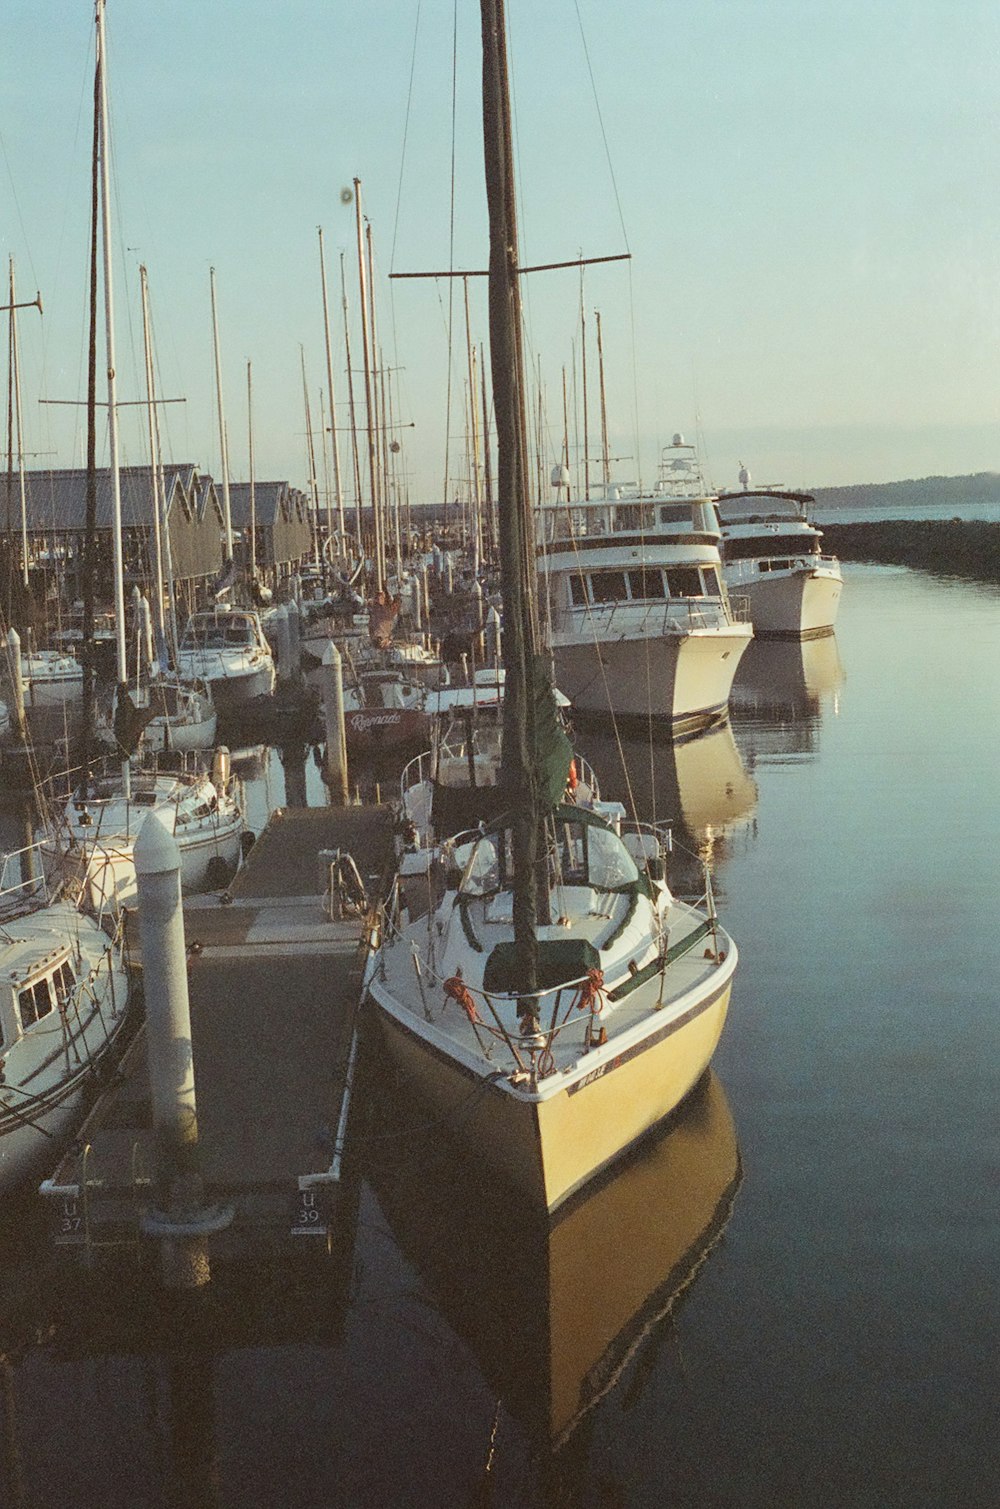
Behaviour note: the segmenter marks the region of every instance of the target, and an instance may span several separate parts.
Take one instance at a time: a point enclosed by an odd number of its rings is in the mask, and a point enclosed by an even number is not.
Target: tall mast
[[[22,409],[20,381],[20,364],[17,326],[14,260],[11,255],[10,264],[11,378],[13,391],[16,423],[20,501],[22,559],[22,580],[24,588],[29,588],[29,574],[27,518]]]
[[[472,547],[472,567],[474,577],[478,577],[480,568],[482,529],[482,505],[479,470],[478,399],[475,366],[475,353],[471,337],[468,278],[464,276],[463,281],[469,392],[469,403],[473,515],[471,531]]]
[[[362,498],[360,474],[360,463],[351,357],[345,263],[345,252],[340,253],[342,302],[348,387],[349,413],[349,421],[351,436],[356,508],[356,530],[359,553],[363,558],[364,551],[362,529]]]
[[[490,231],[489,302],[492,377],[498,439],[498,490],[501,578],[504,602],[504,661],[506,674],[503,713],[503,782],[516,801],[512,815],[514,875],[513,916],[515,952],[522,988],[521,1021],[537,1021],[537,958],[536,921],[539,800],[534,756],[535,744],[533,688],[537,632],[534,581],[535,566],[528,484],[516,210],[505,23],[502,0],[482,0],[484,154]]]
[[[343,548],[345,548],[345,526],[343,492],[341,476],[336,414],[336,408],[326,271],[322,227],[318,227],[323,311],[325,338],[330,426],[332,442],[333,468],[337,507],[337,525]],[[328,529],[332,535],[332,523]]]
[[[158,656],[166,639],[164,608],[164,569],[161,528],[161,498],[158,438],[155,416],[155,388],[150,333],[148,278],[146,265],[140,265],[140,276],[149,441],[151,474],[150,478],[153,509],[154,573],[156,587],[154,609],[154,616]]]
[[[387,572],[387,537],[389,525],[386,454],[387,433],[385,426],[384,371],[377,330],[372,226],[367,222],[365,229],[369,311],[368,315],[373,397],[372,422],[377,475],[375,532],[376,553],[380,558],[379,576],[384,585]]]
[[[95,669],[93,660],[94,640],[96,549],[96,432],[97,376],[98,232],[100,208],[100,177],[101,57],[98,49],[95,71],[91,176],[91,216],[90,233],[87,428],[85,523],[82,580],[83,615],[81,656],[83,667],[82,710],[80,737],[80,789],[86,798],[89,782],[89,760],[95,722]]]
[[[247,366],[248,439],[249,495],[250,563],[251,582],[256,583],[257,576],[256,545],[255,467],[254,456],[252,393],[252,364],[248,359]]]
[[[581,267],[580,278],[580,315],[581,337],[582,395],[584,477],[584,495],[586,500],[590,500],[590,472],[587,388],[587,358],[586,325],[583,291],[583,270]]]
[[[608,438],[602,337],[601,328],[601,316],[599,311],[595,311],[597,345],[599,369],[599,382],[602,452],[602,474],[605,487],[610,484],[610,464]]]
[[[124,569],[122,543],[122,523],[117,420],[113,285],[111,247],[108,91],[105,28],[104,22],[105,0],[97,0],[96,9],[100,102],[101,217],[103,257],[108,409],[109,458],[112,494],[112,521],[117,680],[122,693],[127,681],[127,656],[125,628]]]
[[[210,267],[211,301],[217,404],[222,472],[225,539],[225,559],[227,564],[233,560],[233,536],[230,497],[230,481],[227,438],[223,405],[223,392],[216,301],[215,268]]]
[[[361,201],[361,180],[354,178],[361,321],[370,489],[373,511],[375,542],[376,591],[381,592],[384,587],[384,579],[378,499],[378,471],[375,446],[374,413],[372,385],[370,337],[369,332],[363,225]]]
[[[312,428],[305,367],[304,347],[300,346],[303,392],[308,452],[308,459],[312,499],[314,562],[318,569],[320,563],[320,524],[318,486]]]

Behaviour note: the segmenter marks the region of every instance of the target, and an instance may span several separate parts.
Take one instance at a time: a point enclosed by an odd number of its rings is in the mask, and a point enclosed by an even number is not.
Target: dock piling
[[[146,997],[146,1025],[155,1153],[154,1208],[146,1212],[142,1230],[161,1239],[162,1275],[168,1288],[194,1288],[209,1282],[210,1275],[206,1239],[210,1232],[220,1230],[232,1220],[233,1209],[205,1205],[199,1166],[197,1112],[180,875],[180,851],[173,837],[156,813],[149,813],[134,846],[139,918]]]
[[[324,651],[322,659],[322,691],[326,728],[326,766],[332,800],[339,805],[347,805],[349,798],[348,771],[343,687],[342,658],[332,639]]]

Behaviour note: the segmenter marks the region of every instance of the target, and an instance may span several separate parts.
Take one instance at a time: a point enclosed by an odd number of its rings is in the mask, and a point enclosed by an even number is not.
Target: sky
[[[742,461],[755,479],[805,488],[1000,469],[1000,6],[979,0],[601,0],[507,0],[523,266],[630,252],[625,262],[530,275],[522,281],[544,475],[561,458],[564,375],[573,469],[583,453],[582,355],[588,367],[587,453],[598,466],[600,421],[595,313],[600,312],[609,447],[616,479],[653,481],[661,449],[676,431],[697,442],[710,484],[732,486]],[[250,462],[247,363],[251,362],[254,474],[310,487],[303,362],[321,499],[332,492],[332,454],[320,442],[330,417],[317,228],[324,230],[338,433],[345,482],[352,471],[340,277],[343,252],[357,406],[363,412],[353,180],[358,179],[376,263],[377,341],[390,382],[401,473],[414,503],[456,495],[467,473],[465,305],[461,280],[390,281],[390,272],[486,268],[487,232],[481,137],[479,5],[469,0],[107,0],[118,394],[123,463],[148,460],[138,264],[148,267],[159,395],[184,400],[161,408],[165,455],[222,477],[209,280],[214,266],[230,475],[245,480]],[[92,0],[7,0],[0,71],[0,250],[14,260],[18,301],[41,293],[45,310],[18,313],[25,448],[29,467],[82,465],[85,428],[85,398],[87,261],[94,28]],[[485,279],[468,280],[472,342],[486,343]]]

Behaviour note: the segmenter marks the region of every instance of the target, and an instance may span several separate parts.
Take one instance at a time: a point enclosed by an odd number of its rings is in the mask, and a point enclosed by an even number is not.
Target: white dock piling
[[[12,693],[12,706],[10,710],[12,728],[19,739],[24,740],[26,732],[24,682],[21,657],[21,640],[16,630],[12,627],[8,632],[6,641]]]
[[[347,806],[349,796],[342,668],[342,658],[332,639],[324,651],[322,659],[322,685],[326,730],[326,766],[332,801]]]
[[[277,672],[279,681],[287,682],[291,677],[290,662],[291,658],[288,613],[288,604],[282,604],[276,610],[272,618],[273,630],[277,651]]]
[[[288,634],[289,644],[289,675],[291,679],[298,680],[301,674],[301,621],[302,613],[298,602],[293,598],[287,605]]]
[[[159,816],[151,812],[144,822],[134,847],[145,996],[147,1043],[155,1145],[154,1208],[146,1212],[142,1230],[161,1239],[162,1275],[168,1288],[194,1288],[210,1281],[207,1236],[230,1223],[233,1209],[205,1205],[197,1152],[198,1139],[195,1082],[181,894],[179,847]]]

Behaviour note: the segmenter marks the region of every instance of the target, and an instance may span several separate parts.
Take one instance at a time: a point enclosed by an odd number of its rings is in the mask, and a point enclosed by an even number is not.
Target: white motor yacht
[[[577,712],[667,724],[676,735],[698,731],[724,719],[735,671],[753,633],[742,606],[730,600],[721,578],[720,531],[712,500],[691,470],[691,450],[678,434],[663,453],[660,480],[651,492],[606,485],[597,499],[551,502],[539,511],[538,558],[541,590],[547,594],[555,679]]]
[[[276,675],[273,655],[262,628],[259,614],[255,610],[228,606],[222,606],[192,614],[185,629],[177,655],[177,672],[186,682],[199,681],[208,684],[216,709],[223,711],[261,695],[268,695],[274,690]]]
[[[752,488],[745,469],[741,469],[741,491],[718,494],[716,505],[722,533],[723,575],[729,591],[747,600],[754,631],[758,637],[808,639],[833,634],[844,578],[837,557],[822,553],[822,532],[809,520],[807,508],[814,500],[811,495],[776,487]]]

